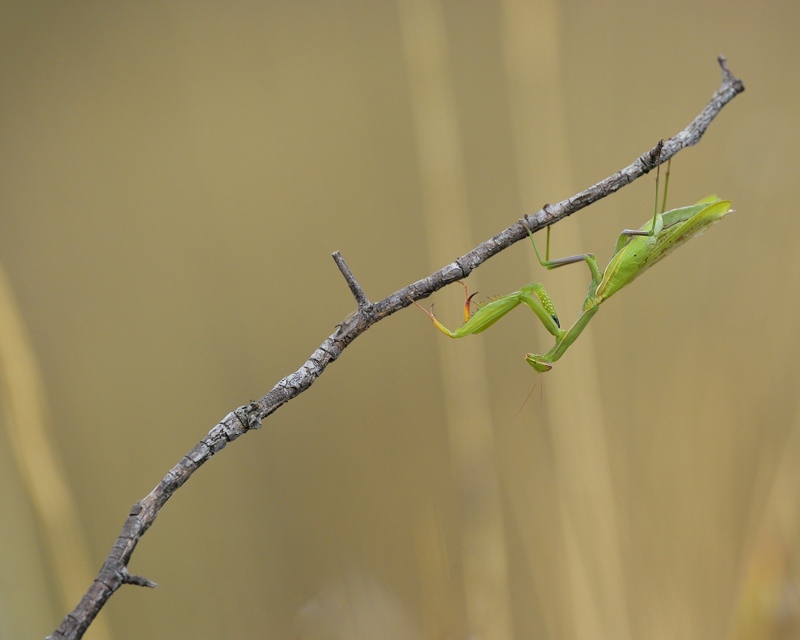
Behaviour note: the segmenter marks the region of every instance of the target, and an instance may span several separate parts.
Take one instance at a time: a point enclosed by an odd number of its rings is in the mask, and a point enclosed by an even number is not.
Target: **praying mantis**
[[[658,188],[662,140],[657,148],[656,200],[653,217],[637,230],[625,229],[619,235],[612,258],[604,271],[600,270],[595,254],[588,253],[550,260],[550,226],[547,226],[546,257],[542,259],[530,228],[521,220],[527,231],[540,264],[549,270],[584,261],[592,274],[589,289],[581,311],[576,321],[568,330],[562,329],[554,305],[541,283],[531,283],[514,292],[491,301],[479,308],[474,314],[470,313],[471,298],[465,285],[464,325],[454,331],[448,329],[429,311],[413,300],[414,304],[425,312],[439,331],[452,338],[459,338],[483,332],[520,304],[528,305],[555,340],[553,348],[543,355],[528,353],[525,361],[540,374],[549,371],[575,341],[604,302],[678,247],[703,232],[731,212],[730,202],[711,195],[692,205],[665,212],[666,196],[666,184],[661,213],[658,212]],[[669,169],[665,178],[668,184]]]

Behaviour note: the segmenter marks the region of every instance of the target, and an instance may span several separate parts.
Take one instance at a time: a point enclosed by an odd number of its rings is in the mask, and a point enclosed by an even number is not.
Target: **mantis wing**
[[[710,196],[695,205],[663,214],[664,218],[664,229],[658,234],[655,245],[646,260],[642,270],[649,268],[689,240],[701,234],[708,228],[720,220],[731,211],[729,201],[720,200],[715,196]],[[687,217],[687,213],[697,208],[701,208]],[[669,218],[672,213],[674,219]]]
[[[666,212],[659,216],[660,227],[653,236],[632,236],[624,246],[613,256],[606,269],[594,295],[602,301],[609,298],[679,246],[702,232],[727,214],[730,209],[730,202],[721,200],[716,196],[709,196],[696,204]],[[652,226],[652,218],[639,229],[648,232]]]

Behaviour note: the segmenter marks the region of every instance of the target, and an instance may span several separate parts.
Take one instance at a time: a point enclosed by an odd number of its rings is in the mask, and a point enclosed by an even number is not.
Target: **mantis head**
[[[532,367],[539,373],[543,373],[551,370],[553,366],[551,362],[546,359],[542,356],[536,355],[530,353],[526,355],[526,362]]]

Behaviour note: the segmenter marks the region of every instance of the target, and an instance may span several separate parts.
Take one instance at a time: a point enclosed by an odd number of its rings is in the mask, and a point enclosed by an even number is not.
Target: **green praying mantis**
[[[453,339],[483,332],[520,304],[525,304],[534,312],[546,329],[555,339],[555,345],[544,355],[527,353],[526,362],[540,374],[549,371],[575,341],[604,302],[678,247],[703,232],[731,212],[730,202],[711,195],[690,206],[664,212],[666,201],[666,185],[660,214],[658,210],[658,187],[660,168],[659,160],[656,178],[656,200],[653,217],[637,230],[624,229],[617,240],[614,254],[605,270],[601,272],[595,255],[588,253],[550,260],[550,226],[548,226],[545,259],[542,259],[530,228],[521,220],[527,231],[540,264],[549,270],[575,263],[586,262],[591,274],[591,283],[581,311],[575,323],[568,330],[562,329],[554,305],[541,283],[531,283],[512,293],[493,300],[479,308],[474,314],[470,313],[471,298],[465,286],[464,324],[454,332],[448,329],[433,315],[433,308],[429,311],[414,301],[429,317],[438,330]],[[656,149],[660,161],[663,140]],[[668,185],[669,168],[665,179]]]

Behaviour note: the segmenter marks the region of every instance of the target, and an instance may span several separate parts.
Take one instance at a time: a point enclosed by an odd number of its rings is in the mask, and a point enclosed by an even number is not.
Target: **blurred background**
[[[130,569],[159,583],[158,590],[125,587],[112,598],[87,638],[514,638],[800,638],[799,436],[800,264],[795,262],[800,226],[792,199],[800,157],[797,3],[500,1],[63,3],[0,1],[0,497],[0,638],[41,637],[52,631],[88,587],[133,505],[221,418],[294,371],[356,306],[329,254],[339,249],[372,301],[427,275],[544,204],[559,201],[622,168],[695,117],[721,82],[716,56],[723,52],[748,90],[725,108],[700,143],[673,160],[669,204],[682,207],[714,192],[732,201],[736,212],[615,297],[524,403],[537,379],[523,355],[546,352],[553,342],[524,308],[481,336],[448,341],[413,307],[381,322],[348,348],[312,388],[216,457],[176,494],[137,548]],[[652,213],[652,174],[553,228],[554,256],[590,251],[605,265],[621,228],[640,226]],[[507,293],[530,281],[544,281],[565,323],[577,317],[590,277],[583,265],[546,273],[525,241],[493,258],[467,280],[478,299]],[[456,285],[433,296],[440,319],[457,327],[464,293]]]

